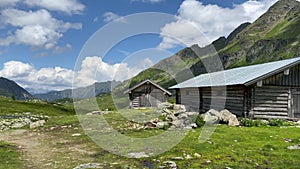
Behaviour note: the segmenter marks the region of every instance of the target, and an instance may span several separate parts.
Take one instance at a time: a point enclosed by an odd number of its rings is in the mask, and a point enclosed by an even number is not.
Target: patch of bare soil
[[[21,154],[21,159],[24,164],[23,168],[38,169],[67,168],[72,168],[76,166],[81,163],[88,162],[93,160],[91,156],[92,151],[83,144],[68,144],[70,140],[67,140],[53,136],[44,134],[42,132],[21,129],[17,130],[13,130],[0,133],[0,141],[16,144]]]

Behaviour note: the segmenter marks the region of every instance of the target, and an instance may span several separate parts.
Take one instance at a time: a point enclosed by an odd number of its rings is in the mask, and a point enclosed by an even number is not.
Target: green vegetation
[[[40,140],[42,145],[47,147],[37,150],[47,152],[48,149],[57,149],[39,159],[45,159],[53,163],[44,161],[50,165],[44,168],[60,167],[61,168],[72,168],[80,164],[92,162],[103,164],[103,168],[157,168],[163,164],[163,162],[171,160],[175,162],[179,168],[223,168],[227,167],[234,168],[297,168],[300,164],[298,160],[300,157],[300,151],[287,149],[288,146],[300,144],[300,134],[299,129],[294,126],[277,127],[284,125],[290,125],[281,120],[270,120],[269,125],[265,125],[264,121],[258,120],[241,119],[241,123],[247,127],[229,127],[225,125],[218,125],[215,131],[209,139],[203,143],[198,143],[198,138],[203,128],[192,129],[182,141],[176,146],[170,150],[162,154],[153,157],[137,159],[132,159],[118,156],[110,153],[100,147],[96,144],[86,135],[72,109],[59,105],[42,102],[33,103],[29,102],[14,101],[9,99],[1,98],[0,102],[1,106],[1,114],[28,111],[30,108],[32,113],[51,115],[45,126],[34,131],[29,130],[30,133],[38,132],[43,134],[32,136],[35,141]],[[135,138],[145,138],[157,135],[165,131],[165,129],[142,129],[130,128],[133,123],[147,120],[138,115],[151,115],[151,118],[160,118],[154,109],[125,110],[114,113],[105,114],[104,116],[109,125],[124,135]],[[0,163],[2,168],[19,168],[28,164],[24,161],[20,161],[20,155],[14,145],[3,142],[0,142]],[[195,121],[200,126],[204,125],[203,119],[199,116]],[[29,136],[23,136],[19,135],[17,139],[29,139]],[[75,137],[71,135],[75,133],[80,133],[80,135]],[[175,157],[183,157],[183,160],[176,160]],[[68,154],[68,158],[65,158],[65,154]],[[188,154],[191,158],[186,158]],[[105,97],[111,97],[109,94]]]
[[[2,142],[0,140],[0,169],[13,169],[20,168],[21,166],[20,155],[17,151],[16,148],[17,150],[16,146],[8,143]]]

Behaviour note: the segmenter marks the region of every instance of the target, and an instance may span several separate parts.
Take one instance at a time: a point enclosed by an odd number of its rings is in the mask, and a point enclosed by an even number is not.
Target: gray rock
[[[186,112],[187,116],[191,117],[195,117],[200,113],[196,112]]]
[[[193,123],[189,125],[193,128],[197,128],[198,127],[196,123]]]
[[[226,123],[230,126],[238,126],[239,124],[239,122],[236,116],[237,115],[232,114],[231,112],[226,109],[225,109],[220,112],[221,116],[220,115],[220,120]]]
[[[168,168],[176,169],[177,167],[176,163],[173,161],[164,161],[163,164],[167,165]]]
[[[78,167],[72,168],[75,169],[80,169],[95,168],[99,168],[101,164],[99,163],[86,163],[88,164],[83,164],[76,166]]]
[[[168,126],[168,122],[158,122],[156,125],[157,128],[165,128],[163,127]]]
[[[292,150],[299,150],[300,148],[300,144],[296,145],[295,145],[287,147],[287,149]]]
[[[41,120],[34,122],[30,124],[30,129],[37,128],[38,127],[45,126],[43,125],[47,122],[44,120]]]
[[[184,119],[188,118],[188,115],[186,113],[182,113],[178,115],[177,118],[180,119]]]
[[[173,109],[174,105],[168,102],[164,102],[162,103],[161,103],[157,105],[158,109]]]
[[[181,110],[185,112],[186,110],[185,105],[175,104],[173,107],[174,110]]]
[[[132,153],[126,154],[130,157],[133,158],[146,158],[150,156],[148,155],[144,152],[134,152],[136,153]]]

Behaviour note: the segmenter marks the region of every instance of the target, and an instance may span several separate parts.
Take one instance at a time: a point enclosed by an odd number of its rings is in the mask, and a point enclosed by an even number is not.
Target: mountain
[[[33,99],[33,96],[23,88],[21,87],[15,82],[11,80],[1,77],[0,78],[0,95],[3,96],[11,98],[18,100],[28,100]]]
[[[133,86],[146,79],[150,79],[156,83],[166,88],[197,75],[207,72],[206,68],[203,63],[207,63],[212,67],[217,66],[214,59],[220,59],[225,69],[273,61],[300,56],[300,3],[296,0],[279,0],[264,14],[252,23],[243,23],[238,27],[227,37],[221,37],[205,47],[200,47],[197,45],[185,48],[174,55],[159,62],[150,68],[143,71],[136,76],[124,82],[116,87],[115,93],[117,94]]]
[[[105,82],[98,82],[86,87],[82,87],[78,88],[73,91],[72,90],[73,89],[68,89],[60,91],[52,91],[47,93],[41,94],[35,94],[34,97],[40,99],[50,101],[52,101],[67,98],[73,98],[73,92],[75,93],[76,98],[82,98],[93,97],[102,93],[106,93],[110,92],[112,88],[121,83],[122,82],[116,81],[109,81]]]

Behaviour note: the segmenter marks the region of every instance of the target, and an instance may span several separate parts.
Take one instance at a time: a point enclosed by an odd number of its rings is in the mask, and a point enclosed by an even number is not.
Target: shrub
[[[264,126],[268,125],[268,122],[266,122],[262,120],[255,120],[246,118],[242,118],[241,120],[240,118],[240,125],[248,127],[254,127],[254,126],[258,127],[260,126]]]
[[[198,127],[200,127],[204,126],[205,122],[202,116],[201,115],[197,115],[195,122],[196,123]]]
[[[269,125],[272,126],[281,126],[285,125],[285,121],[280,119],[270,119],[269,121]]]

